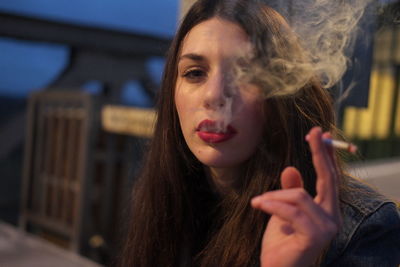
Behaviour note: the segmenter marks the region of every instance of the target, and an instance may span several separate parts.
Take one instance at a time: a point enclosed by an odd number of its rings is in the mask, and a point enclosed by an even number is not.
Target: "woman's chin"
[[[228,168],[235,167],[239,165],[244,161],[240,159],[239,159],[233,154],[224,154],[212,155],[202,154],[200,155],[195,155],[198,160],[204,165],[208,167],[217,168]]]

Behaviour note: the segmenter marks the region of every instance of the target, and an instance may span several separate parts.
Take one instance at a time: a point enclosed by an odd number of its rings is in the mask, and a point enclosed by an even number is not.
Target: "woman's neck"
[[[210,184],[216,193],[222,196],[230,193],[237,190],[239,180],[240,172],[240,168],[223,168],[205,167],[206,174]]]

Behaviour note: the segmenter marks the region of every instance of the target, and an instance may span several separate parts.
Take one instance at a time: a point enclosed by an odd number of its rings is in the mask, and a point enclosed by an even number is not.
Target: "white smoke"
[[[283,15],[289,23],[291,32],[286,33],[287,45],[283,45],[279,39],[271,39],[272,46],[264,49],[271,50],[274,57],[266,59],[262,62],[251,55],[241,58],[234,71],[238,80],[242,82],[251,82],[260,86],[263,90],[264,97],[287,95],[293,94],[303,87],[312,79],[317,78],[324,88],[329,88],[338,83],[346,71],[349,64],[357,34],[363,34],[358,24],[371,0],[291,0],[287,1],[282,0],[272,3],[266,0],[266,3]]]
[[[299,37],[308,54],[312,59],[312,66],[314,71],[321,80],[324,87],[328,88],[333,86],[341,79],[347,68],[348,58],[352,53],[356,37],[359,32],[357,25],[364,13],[367,6],[372,0],[307,0],[305,1],[293,1],[290,22],[294,31]]]

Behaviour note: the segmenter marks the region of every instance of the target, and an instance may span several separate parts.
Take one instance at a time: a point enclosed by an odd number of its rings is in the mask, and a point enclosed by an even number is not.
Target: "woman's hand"
[[[284,170],[281,175],[282,190],[273,191],[265,193],[252,199],[251,205],[271,215],[263,237],[260,259],[262,267],[311,266],[322,251],[329,243],[337,232],[341,221],[339,209],[338,192],[338,175],[332,148],[325,145],[322,141],[322,137],[331,138],[329,133],[322,134],[320,127],[314,127],[306,137],[310,145],[313,161],[317,176],[316,187],[317,196],[313,199],[304,189],[301,175],[297,169],[289,167]]]

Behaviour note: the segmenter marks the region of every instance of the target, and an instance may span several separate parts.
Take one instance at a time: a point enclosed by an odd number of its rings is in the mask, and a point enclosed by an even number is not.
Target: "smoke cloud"
[[[239,59],[234,70],[235,75],[240,82],[250,82],[259,85],[262,89],[264,97],[290,95],[295,93],[312,79],[318,79],[324,88],[329,88],[335,85],[342,78],[349,64],[349,57],[352,53],[357,35],[362,33],[358,24],[371,0],[320,0],[282,1],[275,2],[266,2],[286,18],[290,25],[285,37],[287,44],[282,44],[280,39],[273,39],[265,50],[269,50],[269,54],[274,56],[267,59],[261,59],[253,55],[247,55]]]

